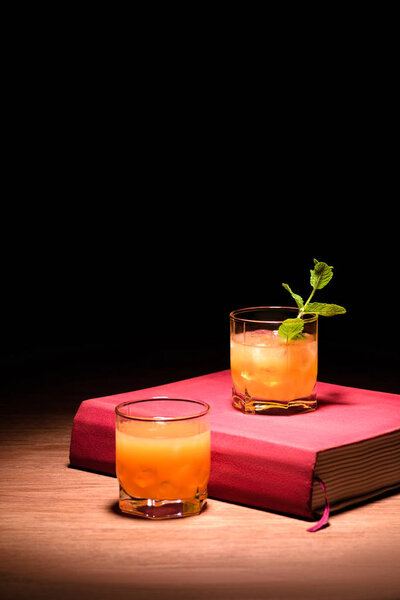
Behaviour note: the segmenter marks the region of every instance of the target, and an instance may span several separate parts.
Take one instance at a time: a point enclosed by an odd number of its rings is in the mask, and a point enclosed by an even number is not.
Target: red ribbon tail
[[[324,494],[325,500],[325,507],[322,515],[320,519],[316,524],[306,530],[309,532],[314,532],[319,530],[327,525],[329,520],[330,511],[330,507],[327,495],[326,487],[323,481],[318,477],[314,477],[320,484],[322,488]]]

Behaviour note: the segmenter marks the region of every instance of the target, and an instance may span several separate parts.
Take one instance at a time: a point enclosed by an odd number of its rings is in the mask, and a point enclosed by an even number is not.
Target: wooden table
[[[88,389],[83,378],[64,383],[40,386],[24,392],[10,391],[1,425],[1,538],[0,543],[1,599],[56,599],[106,598],[217,599],[346,599],[379,600],[400,598],[400,494],[395,494],[332,516],[330,526],[316,533],[308,533],[306,521],[211,499],[201,516],[156,522],[120,515],[116,509],[117,483],[115,478],[68,468],[68,456],[72,418],[82,398],[110,393],[112,388]],[[136,390],[146,382],[139,381]]]

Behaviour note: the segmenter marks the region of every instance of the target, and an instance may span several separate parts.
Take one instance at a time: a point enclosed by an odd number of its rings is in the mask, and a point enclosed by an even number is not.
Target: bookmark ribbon
[[[309,532],[314,532],[319,530],[328,524],[330,512],[330,507],[327,495],[326,487],[323,481],[319,477],[315,477],[315,480],[318,481],[322,488],[324,494],[325,500],[325,507],[322,515],[320,519],[316,524],[306,530]]]

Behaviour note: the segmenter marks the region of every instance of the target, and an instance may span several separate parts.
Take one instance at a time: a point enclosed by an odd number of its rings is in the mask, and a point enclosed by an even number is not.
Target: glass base
[[[120,492],[119,507],[122,512],[132,515],[155,520],[192,516],[200,514],[207,502],[207,490],[201,493],[197,493],[194,498],[186,499],[167,499],[163,500],[155,499],[135,498],[126,493],[124,489],[120,486]]]
[[[308,397],[285,401],[272,400],[253,398],[246,391],[245,395],[238,392],[237,393],[233,387],[232,392],[232,403],[233,407],[247,414],[274,415],[289,415],[308,412],[316,410],[317,406],[317,397],[315,391]]]

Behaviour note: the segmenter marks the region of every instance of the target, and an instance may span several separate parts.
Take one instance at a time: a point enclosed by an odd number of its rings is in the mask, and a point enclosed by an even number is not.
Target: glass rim
[[[199,400],[179,398],[161,397],[153,397],[151,398],[145,398],[126,401],[119,404],[115,407],[115,411],[116,415],[126,419],[149,422],[162,421],[179,421],[199,418],[207,414],[210,410],[210,405],[203,401]],[[148,417],[124,414],[121,410],[124,407],[130,405],[148,402],[156,402],[154,401],[163,402],[171,401],[176,402],[182,402],[196,404],[202,406],[203,410],[195,414],[191,414],[177,417],[165,417],[161,416],[153,417]]]
[[[267,323],[274,324],[283,323],[285,319],[281,320],[267,320],[265,319],[261,320],[242,318],[237,316],[237,314],[243,312],[247,311],[266,310],[264,309],[273,310],[284,310],[299,311],[298,307],[278,306],[259,306],[255,307],[250,307],[233,310],[230,314],[230,319],[237,321],[251,323]],[[307,323],[315,321],[318,319],[318,313],[304,313],[312,315],[310,318],[302,318],[303,322]]]

